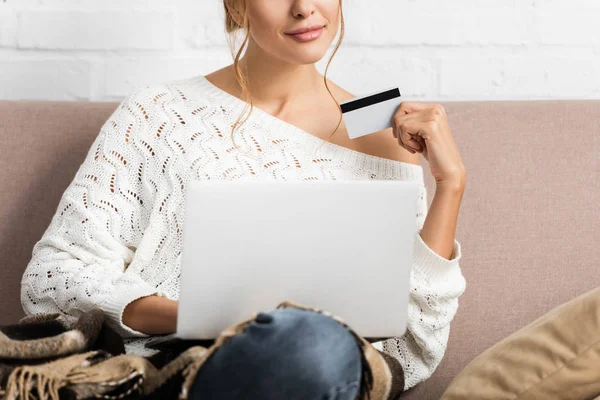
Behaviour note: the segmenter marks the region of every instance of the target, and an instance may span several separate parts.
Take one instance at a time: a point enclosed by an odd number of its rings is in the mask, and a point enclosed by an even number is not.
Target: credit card
[[[392,120],[401,102],[401,95],[398,87],[394,87],[389,89],[366,95],[340,103],[343,117],[348,133],[350,139],[354,139],[368,134],[387,129],[392,127]]]

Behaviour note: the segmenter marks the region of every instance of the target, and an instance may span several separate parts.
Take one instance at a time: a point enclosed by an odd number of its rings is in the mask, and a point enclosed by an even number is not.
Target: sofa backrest
[[[461,266],[467,281],[467,289],[459,301],[459,309],[452,326],[446,356],[427,384],[414,389],[411,398],[437,398],[456,373],[484,349],[556,306],[598,285],[599,280],[600,194],[600,130],[598,121],[600,101],[594,100],[444,102],[453,135],[467,170],[467,183],[460,211],[456,236],[463,248]],[[0,324],[15,322],[22,314],[19,297],[21,275],[31,256],[32,248],[48,226],[63,192],[71,181],[100,129],[118,103],[82,102],[26,102],[4,101],[0,103],[0,302]],[[425,172],[429,204],[435,193],[435,186],[426,160],[420,156]]]
[[[33,245],[40,239],[55,213],[62,194],[73,178],[102,125],[116,108],[119,103],[107,102],[0,101],[0,184],[3,188],[0,192],[0,305],[0,325],[15,322],[24,315],[20,303],[20,282],[24,269],[31,258]]]

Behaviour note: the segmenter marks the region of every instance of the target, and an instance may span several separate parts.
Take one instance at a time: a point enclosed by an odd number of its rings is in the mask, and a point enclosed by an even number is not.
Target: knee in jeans
[[[292,308],[280,308],[267,313],[260,313],[243,332],[233,337],[212,355],[200,370],[197,379],[202,390],[223,393],[236,387],[246,387],[253,391],[263,393],[268,399],[267,393],[278,393],[281,398],[302,398],[353,399],[358,391],[361,374],[361,353],[354,337],[346,328],[331,318],[317,312]],[[228,376],[228,381],[220,383],[223,376]]]
[[[272,368],[291,370],[296,374],[311,379],[319,380],[324,385],[344,386],[352,382],[359,382],[361,370],[361,356],[359,346],[350,332],[343,326],[336,321],[329,317],[314,311],[291,308],[281,308],[268,313],[261,313],[247,330],[248,338],[254,341],[258,340],[265,344],[265,350],[271,354],[273,362]]]

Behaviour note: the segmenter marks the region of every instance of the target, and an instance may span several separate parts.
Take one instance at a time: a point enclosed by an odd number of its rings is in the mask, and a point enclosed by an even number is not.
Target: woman
[[[393,128],[350,141],[337,103],[356,97],[325,78],[315,67],[341,28],[336,52],[343,38],[344,26],[341,0],[225,0],[226,28],[230,35],[240,31],[246,36],[233,64],[209,74],[138,89],[124,100],[102,128],[70,186],[65,191],[52,222],[38,243],[22,280],[22,302],[27,314],[101,307],[111,325],[125,338],[127,351],[149,356],[152,352],[143,347],[149,336],[175,332],[186,183],[193,179],[301,179],[417,179],[423,183],[417,217],[419,232],[415,239],[408,327],[405,336],[377,342],[372,345],[402,367],[404,391],[431,376],[444,354],[450,327],[465,285],[458,262],[462,253],[454,236],[466,175],[443,108],[437,104],[402,103],[395,116]],[[360,390],[360,355],[349,333],[330,318],[313,312],[288,308],[260,314],[255,322],[269,328],[258,332],[266,347],[256,348],[256,336],[241,336],[218,351],[199,371],[194,392],[226,400],[243,393],[245,398],[321,398],[325,392],[331,398],[355,398]],[[436,194],[428,212],[423,175],[417,153],[424,154],[436,183]],[[293,33],[306,27],[318,27],[307,33]],[[250,113],[240,120],[249,105]]]

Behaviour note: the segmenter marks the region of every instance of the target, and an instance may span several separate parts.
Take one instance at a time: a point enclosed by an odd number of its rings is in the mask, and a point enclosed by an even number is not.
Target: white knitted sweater
[[[143,355],[153,354],[143,346],[148,336],[124,326],[120,317],[127,304],[138,298],[155,293],[174,300],[178,300],[185,192],[187,183],[194,179],[222,179],[331,180],[380,179],[417,180],[422,182],[417,218],[418,230],[422,228],[427,211],[426,194],[422,166],[372,156],[324,141],[256,107],[235,136],[236,142],[249,157],[234,149],[230,135],[231,127],[247,103],[210,83],[203,75],[139,88],[125,99],[104,124],[71,183],[63,194],[51,223],[33,249],[32,256],[22,279],[22,303],[26,313],[73,312],[98,306],[105,311],[109,321],[125,339],[127,351]],[[417,234],[415,239],[407,331],[404,336],[375,343],[376,347],[398,359],[405,370],[406,389],[431,376],[445,352],[450,326],[466,284],[458,264],[461,256],[460,244],[455,240],[452,259],[448,260],[433,252]]]

